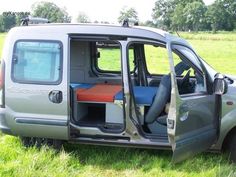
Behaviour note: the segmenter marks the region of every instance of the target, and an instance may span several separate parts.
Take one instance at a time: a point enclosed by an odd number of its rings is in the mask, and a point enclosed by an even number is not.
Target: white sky
[[[76,17],[78,16],[79,12],[83,12],[88,15],[92,22],[96,20],[101,21],[107,21],[111,22],[116,23],[119,16],[119,13],[122,8],[126,6],[135,8],[138,13],[138,16],[141,21],[151,20],[152,9],[154,8],[154,4],[156,0],[43,0],[46,1],[52,2],[63,8],[64,6],[71,17],[72,15],[72,22],[75,22]],[[12,11],[16,12],[23,11],[31,11],[31,5],[41,0],[0,0],[2,2],[0,8],[0,14],[4,11]],[[208,5],[215,1],[213,0],[203,0]]]

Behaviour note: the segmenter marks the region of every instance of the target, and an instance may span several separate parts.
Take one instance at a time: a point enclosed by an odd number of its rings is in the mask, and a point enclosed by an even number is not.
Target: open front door
[[[168,134],[169,141],[172,146],[173,153],[172,162],[178,162],[183,160],[198,153],[208,149],[216,142],[218,136],[219,126],[219,120],[220,116],[216,113],[221,109],[216,110],[218,105],[219,106],[221,105],[217,103],[221,100],[217,98],[214,94],[210,96],[207,92],[203,93],[197,93],[182,95],[180,97],[178,90],[177,83],[175,75],[171,44],[169,42],[167,45],[169,58],[171,67],[171,80],[172,84],[171,97],[171,103],[167,120]]]

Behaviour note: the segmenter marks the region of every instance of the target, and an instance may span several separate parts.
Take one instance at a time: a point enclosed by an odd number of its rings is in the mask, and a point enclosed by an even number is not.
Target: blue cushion
[[[144,105],[151,105],[153,101],[154,97],[156,94],[158,88],[156,87],[149,87],[135,86],[133,90],[134,92],[135,99],[137,104]],[[123,91],[120,91],[117,95],[116,93],[115,100],[123,100]]]
[[[82,88],[86,89],[90,88],[94,86],[94,84],[78,83],[70,83],[70,86],[74,89],[78,88]]]

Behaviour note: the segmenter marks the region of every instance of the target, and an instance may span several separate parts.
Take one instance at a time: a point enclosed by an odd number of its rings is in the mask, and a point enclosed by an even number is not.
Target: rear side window
[[[12,79],[17,82],[24,83],[52,84],[57,84],[61,81],[62,61],[62,45],[60,42],[36,41],[19,41],[15,44],[14,51],[12,62]]]
[[[121,51],[120,44],[117,43],[112,41],[106,42],[106,41],[104,42],[96,42],[96,46],[98,54],[97,59],[97,69],[103,72],[121,72]]]

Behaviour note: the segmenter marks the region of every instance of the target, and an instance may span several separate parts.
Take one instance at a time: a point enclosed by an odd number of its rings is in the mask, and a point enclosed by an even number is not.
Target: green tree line
[[[236,0],[216,0],[213,4],[206,6],[202,0],[157,0],[153,9],[153,15],[152,13],[153,21],[153,26],[170,30],[190,31],[197,31],[202,30],[200,31],[210,30],[215,31],[220,30],[231,31],[236,29]]]
[[[21,21],[21,19],[31,14],[28,12],[13,12],[9,11],[7,12],[3,12],[0,16],[0,32],[5,32],[9,30],[11,28],[17,25],[20,25]]]
[[[0,16],[0,32],[6,32],[10,29],[15,26],[19,26],[21,24],[21,20],[24,18],[29,16],[30,15],[37,17],[47,18],[50,22],[57,23],[69,23],[71,22],[71,18],[68,13],[67,13],[65,8],[61,8],[56,5],[56,4],[49,2],[38,2],[32,5],[32,12],[13,12],[9,11],[7,12],[3,12]]]
[[[142,25],[150,26],[160,28],[167,30],[180,31],[216,31],[220,30],[231,31],[236,29],[236,0],[215,0],[213,4],[207,6],[202,0],[156,0],[152,12],[152,19],[148,20],[145,22],[138,22]],[[50,22],[57,23],[71,23],[71,18],[65,8],[59,8],[56,4],[49,2],[38,2],[33,5],[31,11],[32,16],[40,17],[49,19]],[[0,16],[0,32],[6,32],[11,28],[21,23],[21,19],[31,14],[28,12],[3,12]],[[120,14],[117,20],[121,23],[127,18],[139,21],[138,15],[137,11],[133,8],[128,8],[126,7],[121,9]],[[90,19],[84,12],[80,12],[77,18],[77,22],[84,23],[90,23]],[[98,23],[95,20],[94,23]],[[104,21],[103,23],[109,23]]]

